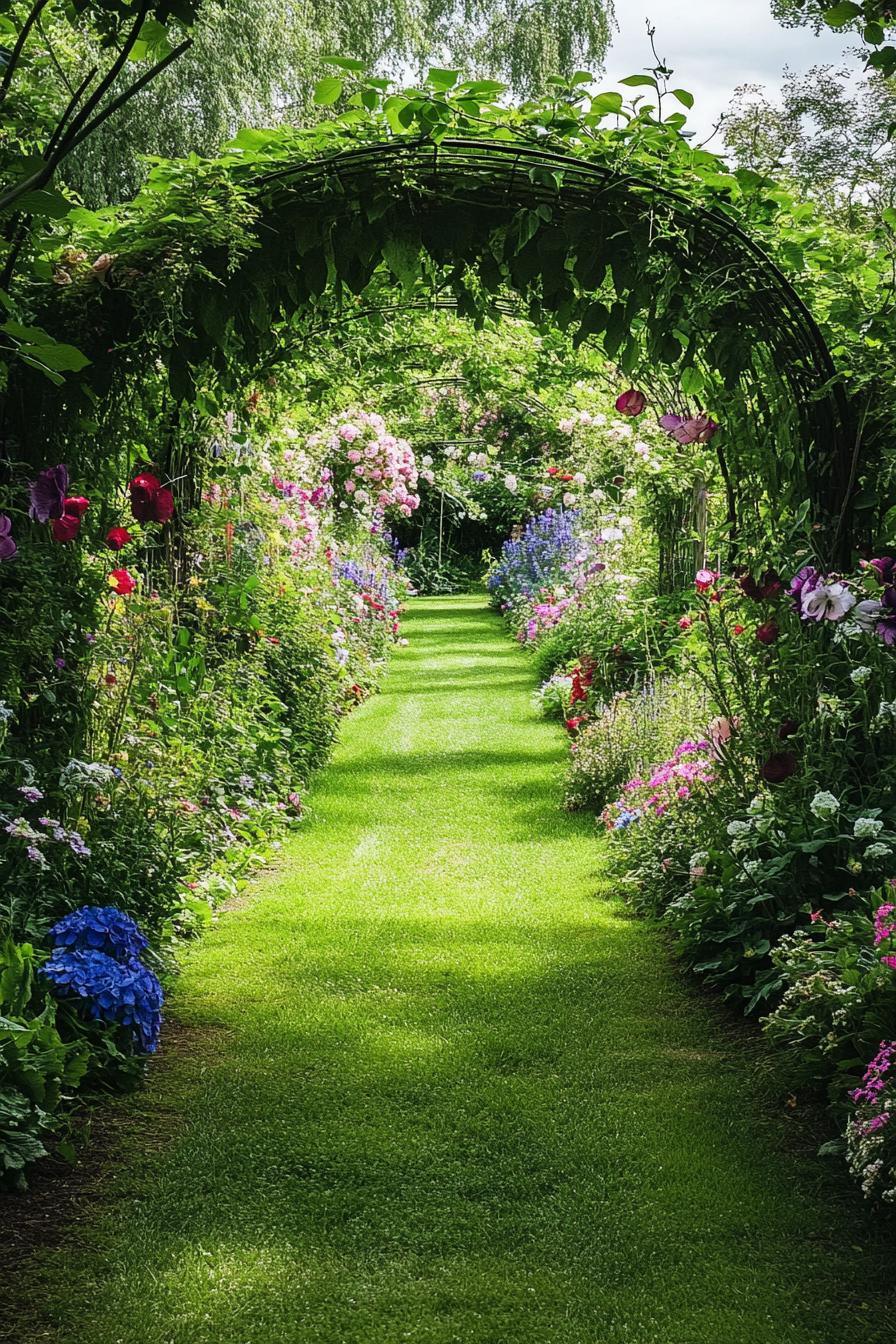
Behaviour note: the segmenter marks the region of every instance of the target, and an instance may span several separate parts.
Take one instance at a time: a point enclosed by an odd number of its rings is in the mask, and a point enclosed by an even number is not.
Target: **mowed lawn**
[[[20,1344],[631,1344],[893,1344],[893,1249],[836,1168],[803,1152],[760,1092],[753,1039],[683,980],[659,934],[630,917],[601,874],[601,840],[592,820],[561,811],[562,731],[536,717],[531,669],[478,597],[416,600],[382,692],[347,721],[336,757],[313,790],[313,818],[283,853],[281,863],[190,952],[171,1007],[181,1034],[133,1108],[133,1122],[95,1208],[62,1248],[43,1255],[35,1278],[22,1276]],[[166,1140],[142,1139],[146,1113],[166,1115]]]

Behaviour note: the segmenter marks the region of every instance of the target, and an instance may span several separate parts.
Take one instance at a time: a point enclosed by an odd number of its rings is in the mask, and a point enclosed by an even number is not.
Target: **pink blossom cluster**
[[[533,609],[533,613],[518,636],[520,642],[532,642],[538,639],[541,635],[550,630],[558,624],[569,607],[574,604],[575,599],[568,597],[553,600],[553,599],[536,604]]]
[[[859,1107],[868,1111],[859,1116],[862,1131],[866,1134],[873,1134],[884,1128],[889,1122],[892,1112],[888,1104],[888,1093],[892,1093],[896,1077],[894,1070],[896,1063],[896,1042],[880,1042],[878,1053],[867,1067],[860,1087],[851,1091],[849,1095]]]
[[[890,939],[896,937],[896,904],[886,903],[879,906],[874,915],[875,947],[879,947]],[[896,955],[889,952],[880,957],[881,964],[896,970]]]
[[[276,474],[272,476],[272,484],[276,493],[261,496],[275,512],[278,526],[287,534],[290,556],[295,563],[303,562],[316,553],[320,538],[320,511],[332,497],[331,472],[326,467],[321,473],[320,484],[311,489],[301,483],[286,480]]]
[[[359,512],[367,512],[380,517],[388,510],[394,508],[403,516],[409,517],[419,505],[417,466],[413,450],[407,440],[398,438],[387,431],[385,422],[380,415],[361,411],[334,421],[334,431],[326,443],[333,455],[337,494]]]
[[[700,788],[711,785],[715,779],[710,741],[688,739],[679,744],[669,759],[653,769],[647,778],[635,777],[624,785],[622,797],[605,809],[603,820],[609,829],[618,829],[617,823],[620,817],[651,815],[660,819],[674,805],[690,800]]]

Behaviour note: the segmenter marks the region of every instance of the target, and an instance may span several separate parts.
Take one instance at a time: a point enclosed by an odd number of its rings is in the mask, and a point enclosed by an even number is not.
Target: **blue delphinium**
[[[121,1025],[132,1032],[135,1049],[142,1053],[154,1053],[158,1042],[162,1018],[163,992],[157,977],[143,965],[140,955],[149,944],[133,919],[114,907],[84,906],[65,917],[50,930],[54,940],[53,952],[41,970],[57,999],[76,999],[91,1018]]]
[[[98,950],[118,959],[139,957],[148,945],[148,941],[132,918],[114,907],[84,906],[70,913],[51,928],[54,948],[74,947]]]
[[[530,598],[546,587],[550,587],[563,579],[566,565],[574,558],[582,543],[581,516],[577,510],[561,510],[549,509],[528,521],[521,537],[504,543],[499,564],[489,577],[488,585],[492,592],[500,592],[509,602],[521,597]]]

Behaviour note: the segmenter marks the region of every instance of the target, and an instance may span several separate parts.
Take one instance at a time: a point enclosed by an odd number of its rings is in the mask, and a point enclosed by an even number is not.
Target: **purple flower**
[[[720,427],[710,416],[703,414],[693,417],[683,417],[671,414],[660,417],[659,425],[669,432],[676,441],[683,445],[708,442]]]
[[[41,790],[33,786],[24,785],[19,787],[18,792],[20,792],[27,801],[34,803],[43,799],[44,795]]]
[[[57,657],[54,661],[54,665],[56,669],[60,671],[65,669],[66,665],[65,659],[61,657]]]
[[[822,574],[812,565],[802,567],[792,579],[789,588],[789,593],[794,599],[793,609],[797,612],[801,612],[803,598],[816,589],[823,581]]]
[[[6,560],[11,558],[16,554],[18,547],[10,534],[12,525],[10,518],[6,515],[0,515],[0,561]]]
[[[43,470],[29,486],[30,506],[30,516],[34,521],[45,523],[53,519],[59,519],[63,517],[65,499],[68,493],[69,476],[67,466],[60,464],[54,467]]]

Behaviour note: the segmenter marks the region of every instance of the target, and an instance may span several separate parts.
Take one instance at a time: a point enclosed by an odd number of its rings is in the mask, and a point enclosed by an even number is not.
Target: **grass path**
[[[46,1297],[47,1330],[21,1336],[70,1344],[812,1344],[892,1342],[892,1260],[855,1198],[822,1164],[787,1150],[782,1126],[757,1103],[754,1068],[737,1033],[678,977],[660,940],[601,890],[594,823],[559,811],[558,779],[565,751],[559,732],[533,715],[529,667],[478,598],[421,600],[414,605],[384,692],[350,718],[337,757],[314,791],[314,820],[290,846],[281,868],[192,951],[177,996],[177,1016],[191,1027],[192,1053],[180,1050],[135,1104],[173,1108],[176,1134],[156,1155],[134,1152],[109,1182],[109,1198],[66,1249],[44,1255],[36,1297]]]

